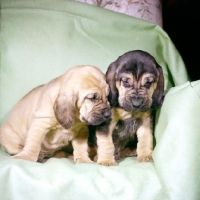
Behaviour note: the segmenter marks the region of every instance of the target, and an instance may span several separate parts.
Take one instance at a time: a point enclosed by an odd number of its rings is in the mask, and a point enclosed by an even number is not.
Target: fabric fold
[[[200,195],[199,187],[200,177],[199,175],[200,171],[200,150],[199,146],[200,136],[200,125],[199,121],[200,109],[200,99],[198,95],[200,92],[200,81],[193,82],[188,82],[182,85],[170,89],[166,96],[162,107],[160,113],[155,131],[155,134],[157,142],[153,155],[155,163],[155,168],[157,172],[164,190],[165,195],[165,199],[184,199],[197,200]]]

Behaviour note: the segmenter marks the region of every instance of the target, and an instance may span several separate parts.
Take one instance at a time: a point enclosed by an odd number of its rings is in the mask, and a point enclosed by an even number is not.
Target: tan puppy
[[[106,80],[110,87],[109,100],[112,107],[112,121],[107,121],[97,127],[96,126],[97,131],[101,130],[103,136],[109,139],[112,138],[115,148],[115,159],[119,159],[120,157],[131,156],[138,156],[138,162],[144,162],[153,161],[152,157],[153,145],[153,137],[152,133],[153,125],[153,118],[152,111],[162,104],[164,88],[164,79],[162,69],[153,57],[149,53],[139,50],[128,52],[119,57],[117,60],[110,64],[106,73]],[[90,144],[96,144],[98,157],[104,154],[107,160],[112,159],[112,155],[104,152],[108,151],[104,148],[99,149],[103,144],[104,139],[99,140],[97,135],[97,140],[93,137],[92,128],[90,133]],[[110,152],[112,152],[111,147],[110,145]]]
[[[23,159],[33,161],[41,160],[45,157],[51,157],[56,152],[62,148],[67,146],[71,140],[74,151],[74,161],[77,163],[88,162],[92,162],[88,156],[88,147],[87,143],[88,137],[88,125],[98,125],[107,120],[111,114],[110,104],[107,100],[109,89],[105,79],[105,75],[101,72],[99,68],[92,66],[77,66],[70,69],[63,75],[54,79],[48,83],[37,87],[30,92],[19,101],[13,109],[8,120],[0,129],[0,139],[1,145],[5,151],[12,155],[13,158]]]

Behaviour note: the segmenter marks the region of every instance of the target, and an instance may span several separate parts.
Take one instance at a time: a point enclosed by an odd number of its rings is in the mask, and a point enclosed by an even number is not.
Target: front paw
[[[35,162],[37,161],[37,156],[31,156],[23,154],[19,154],[21,153],[18,154],[13,156],[11,156],[11,158],[16,159],[21,159]]]
[[[153,159],[151,154],[149,155],[140,155],[137,157],[137,161],[141,163],[142,162],[153,162]]]
[[[118,165],[116,161],[113,159],[111,160],[99,160],[98,159],[97,164],[105,166],[117,166]]]
[[[75,161],[76,164],[85,163],[95,163],[89,158],[76,158]]]
[[[98,156],[96,154],[93,159],[94,162],[97,162],[98,158]]]

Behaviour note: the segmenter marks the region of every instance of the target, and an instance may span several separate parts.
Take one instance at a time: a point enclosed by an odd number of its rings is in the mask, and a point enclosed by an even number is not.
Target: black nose
[[[137,108],[141,106],[143,101],[143,98],[136,96],[134,97],[133,97],[132,101],[132,105]]]
[[[105,118],[109,118],[111,115],[111,109],[109,107],[107,110],[106,108],[103,112],[103,114]]]

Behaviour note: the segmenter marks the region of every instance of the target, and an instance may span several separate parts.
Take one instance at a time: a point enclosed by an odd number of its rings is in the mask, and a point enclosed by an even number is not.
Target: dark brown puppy
[[[110,64],[106,73],[106,78],[110,88],[109,100],[112,107],[112,120],[105,122],[96,128],[96,135],[106,138],[110,141],[111,136],[114,144],[114,153],[115,159],[119,159],[120,157],[137,155],[138,162],[146,162],[153,161],[152,157],[153,145],[153,138],[152,131],[153,127],[152,111],[162,104],[163,100],[164,86],[164,79],[162,69],[160,65],[156,61],[149,53],[140,50],[136,50],[125,53],[117,59],[117,60]],[[112,159],[111,152],[112,152],[111,148],[107,149],[103,148],[103,144],[97,144],[97,157],[101,154],[107,155],[107,159]],[[92,136],[90,142],[91,143],[95,143]],[[135,140],[137,141],[136,146],[133,145]],[[92,130],[90,135],[93,135]],[[135,149],[137,145],[137,150]]]

